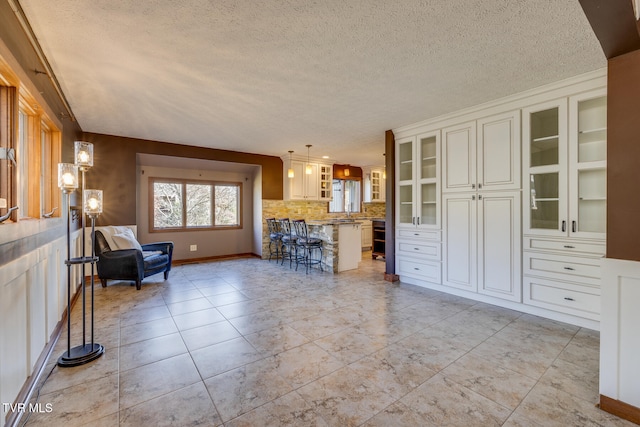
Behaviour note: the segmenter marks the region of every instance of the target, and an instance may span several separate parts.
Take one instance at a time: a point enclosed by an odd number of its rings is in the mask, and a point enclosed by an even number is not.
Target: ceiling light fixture
[[[312,148],[312,145],[308,144],[306,146],[308,150],[308,157],[307,164],[305,169],[305,173],[308,175],[311,175],[312,173],[312,168],[309,162],[310,157],[309,156],[309,151],[311,146]]]
[[[289,178],[294,178],[295,175],[292,166],[292,153],[295,151],[290,150],[288,151],[290,156],[289,160],[288,177]]]
[[[348,167],[347,166],[344,170],[344,175],[345,177],[349,177],[350,175],[350,171]]]

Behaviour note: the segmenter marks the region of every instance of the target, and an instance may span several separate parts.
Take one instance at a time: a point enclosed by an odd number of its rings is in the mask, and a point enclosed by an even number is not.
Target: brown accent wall
[[[640,261],[640,195],[638,188],[640,181],[640,51],[636,51],[608,60],[608,109],[607,118],[608,124],[607,147],[607,258]]]
[[[350,165],[340,164],[333,164],[333,179],[356,180],[362,180],[363,176],[363,172],[362,168]],[[345,176],[345,169],[349,168],[349,176]]]
[[[104,192],[105,203],[109,202],[109,211],[98,218],[97,225],[136,224],[136,154],[140,153],[231,162],[258,165],[262,166],[262,199],[283,200],[283,161],[278,157],[222,150],[122,137],[99,134],[85,133],[82,140],[94,143],[94,166],[87,174],[87,188],[101,188]]]

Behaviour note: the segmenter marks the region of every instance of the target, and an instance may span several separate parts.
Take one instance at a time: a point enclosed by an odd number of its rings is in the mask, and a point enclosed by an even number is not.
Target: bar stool
[[[296,272],[299,262],[305,263],[306,271],[307,275],[311,265],[318,264],[321,271],[322,271],[322,261],[323,243],[321,239],[308,236],[308,228],[304,219],[293,221],[295,232],[297,237],[296,246]],[[320,255],[314,259],[314,253]]]
[[[282,233],[280,229],[280,223],[274,218],[267,218],[266,221],[268,226],[270,242],[269,240],[269,262],[274,254],[273,246],[275,246],[275,253],[276,261],[279,257],[281,244],[282,244]]]
[[[288,218],[284,218],[279,220],[281,236],[281,265],[283,265],[285,259],[289,259],[290,263],[290,268],[292,267],[292,263],[296,256],[296,243],[297,237],[292,234],[291,224]]]

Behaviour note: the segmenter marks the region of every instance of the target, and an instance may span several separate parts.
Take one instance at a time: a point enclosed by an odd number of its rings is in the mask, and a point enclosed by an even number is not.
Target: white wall
[[[0,267],[0,402],[13,403],[22,387],[30,375],[34,374],[34,366],[51,337],[58,323],[62,318],[67,302],[67,270],[63,262],[67,258],[66,235],[62,236],[29,252],[22,256]],[[0,241],[7,244],[24,239],[37,239],[36,235],[61,231],[62,219],[25,221],[15,224],[5,224],[3,230],[7,232]],[[80,231],[75,231],[72,236],[71,244],[72,248],[71,256],[76,257],[80,249],[81,239]],[[72,298],[80,279],[79,266],[72,268]],[[0,409],[0,427],[4,425],[7,413]],[[51,355],[56,358],[61,355]]]
[[[637,306],[640,301],[640,262],[624,260],[608,259],[603,259],[602,266],[603,271],[602,284],[602,313],[600,343],[600,394],[636,407],[640,409],[640,311]]]
[[[173,260],[180,260],[220,256],[237,254],[252,253],[254,249],[253,227],[254,195],[254,177],[251,173],[225,172],[206,170],[168,168],[163,167],[139,165],[137,177],[137,214],[138,238],[141,243],[150,243],[160,241],[174,241]],[[172,178],[236,182],[242,182],[242,195],[243,225],[242,229],[168,232],[149,232],[149,178]],[[194,252],[189,250],[191,245],[197,245],[198,250]]]

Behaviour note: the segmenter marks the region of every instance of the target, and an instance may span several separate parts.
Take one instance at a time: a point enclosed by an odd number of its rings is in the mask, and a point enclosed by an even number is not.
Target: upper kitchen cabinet
[[[525,140],[523,163],[527,172],[525,179],[524,234],[564,237],[605,239],[606,225],[606,95],[604,90],[598,90],[523,109],[523,132]]]
[[[607,143],[606,139],[607,129],[607,102],[605,90],[592,92],[569,98],[569,193],[570,231],[574,237],[594,238],[603,239],[606,235],[606,193]]]
[[[396,192],[398,201],[397,206],[397,214],[398,228],[440,228],[440,134],[438,130],[416,136],[400,139],[396,143],[396,167],[397,173]]]
[[[377,167],[364,168],[364,202],[385,202],[386,192],[385,188],[386,184],[386,175],[384,166],[377,166]]]
[[[511,190],[520,188],[520,111],[513,111],[445,128],[442,132],[443,144],[442,154],[443,162],[443,192],[485,190]]]
[[[330,201],[332,196],[332,165],[315,162],[310,162],[299,160],[294,160],[284,159],[284,194],[285,200],[327,201]],[[289,168],[293,170],[293,177],[289,178],[287,173]],[[307,174],[307,167],[308,166],[311,173]]]

